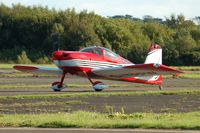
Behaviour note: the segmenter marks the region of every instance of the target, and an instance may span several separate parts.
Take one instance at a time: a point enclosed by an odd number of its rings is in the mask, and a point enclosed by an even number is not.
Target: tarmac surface
[[[122,110],[126,113],[143,112],[166,113],[184,112],[199,111],[200,103],[200,95],[189,95],[186,94],[182,95],[146,95],[124,96],[111,96],[107,97],[103,96],[99,96],[77,97],[51,98],[47,98],[21,99],[0,99],[1,106],[0,107],[0,113],[7,114],[13,114],[17,113],[18,114],[47,113],[70,112],[82,110],[86,111],[95,112],[108,113],[113,112],[121,112]]]
[[[48,87],[33,88],[35,87],[29,88],[15,88],[3,89],[2,87],[0,90],[0,95],[16,95],[21,94],[19,95],[34,94],[39,94],[43,93],[46,94],[50,94],[55,93],[50,89],[53,82],[61,80],[58,78],[60,77],[0,77],[0,85],[24,85],[22,86],[30,85],[34,86],[35,85],[45,85]],[[114,81],[104,80],[99,80],[108,85],[108,86],[110,86],[102,91],[108,92],[135,91],[147,91],[149,90],[154,91],[158,91],[159,89],[157,85],[147,85],[134,83],[126,82]],[[200,89],[200,84],[199,79],[192,79],[172,78],[166,78],[168,79],[164,79],[164,81],[163,86],[165,90],[175,90],[194,89]],[[83,87],[73,87],[65,88],[62,92],[62,93],[83,92],[93,92],[92,87],[87,79],[85,78],[74,76],[67,76],[65,79],[65,84],[76,85],[87,85]],[[96,81],[98,80],[93,80]]]
[[[120,133],[199,133],[200,131],[184,130],[167,130],[143,129],[94,129],[76,128],[61,128],[63,129],[55,128],[0,128],[0,133],[115,133],[113,132]]]
[[[191,95],[186,94],[184,95],[149,95],[127,96],[118,96],[100,97],[102,96],[95,97],[61,98],[53,98],[19,99],[4,99],[0,100],[0,113],[12,114],[15,113],[38,113],[47,112],[51,113],[62,112],[68,112],[80,110],[100,112],[107,113],[111,110],[119,112],[123,109],[125,113],[144,112],[153,112],[157,113],[170,112],[182,112],[199,111],[200,107],[200,95],[195,94]],[[73,85],[87,85],[83,87],[71,87],[67,88],[60,92],[53,92],[50,88],[51,83],[58,80],[60,78],[52,77],[22,77],[18,78],[10,77],[0,77],[0,85],[9,85],[14,86],[21,85],[25,86],[23,88],[11,87],[6,89],[0,88],[0,95],[3,96],[29,95],[36,94],[51,94],[78,93],[84,93],[88,92],[95,93],[99,93],[93,91],[88,81],[84,78],[71,76],[67,76],[64,82]],[[148,91],[148,90],[155,91],[159,91],[158,86],[152,85],[147,85],[130,83],[126,82],[110,81],[102,80],[106,84],[111,86],[104,90],[103,93],[110,92],[119,92]],[[169,90],[200,89],[199,79],[188,79],[171,78],[165,79],[163,85],[166,90]],[[46,87],[33,87],[38,85],[46,85]],[[25,87],[32,84],[32,88]]]

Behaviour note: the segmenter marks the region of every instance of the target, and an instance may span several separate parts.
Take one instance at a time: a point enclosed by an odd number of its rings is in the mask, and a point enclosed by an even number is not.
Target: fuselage
[[[111,51],[107,49],[106,49],[107,51],[101,47],[96,47],[90,47],[81,51],[65,51],[61,50],[53,52],[52,58],[55,64],[60,68],[66,71],[67,72],[71,73],[74,68],[75,72],[82,71],[89,72],[93,69],[107,68],[114,67],[118,67],[128,65],[132,65],[134,64]],[[97,48],[99,53],[95,52],[91,51],[96,49],[97,51]],[[107,53],[107,57],[106,55]]]
[[[60,50],[53,52],[52,57],[53,60],[56,65],[66,73],[74,74],[77,75],[81,76],[83,75],[83,71],[87,73],[91,78],[99,78],[115,80],[120,80],[130,82],[142,83],[149,84],[162,84],[157,79],[160,78],[159,76],[155,81],[155,77],[152,81],[151,79],[153,77],[134,77],[118,78],[106,77],[98,75],[92,72],[92,70],[96,69],[111,68],[115,67],[115,68],[127,66],[131,65],[135,65],[133,63],[127,60],[111,51],[107,49],[102,47],[98,47],[94,46],[94,47],[85,48],[80,51],[66,51]]]

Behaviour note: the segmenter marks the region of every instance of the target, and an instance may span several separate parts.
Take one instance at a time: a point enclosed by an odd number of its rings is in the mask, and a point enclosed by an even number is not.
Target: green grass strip
[[[50,88],[50,85],[33,85],[19,84],[12,84],[14,85],[10,84],[5,84],[7,85],[0,85],[0,89],[19,89],[17,88],[22,89],[36,88],[40,88],[38,89],[43,88]]]
[[[11,108],[15,107],[16,108],[28,106],[30,107],[43,106],[47,106],[60,105],[64,105],[62,106],[69,105],[84,105],[88,104],[87,102],[78,100],[67,100],[69,101],[65,101],[59,102],[61,101],[54,101],[56,102],[52,101],[44,101],[33,103],[21,103],[5,104],[1,104],[0,102],[0,108]]]
[[[70,93],[72,92],[68,93],[69,92],[63,93],[55,92],[54,94],[52,91],[52,94],[40,94],[28,95],[24,95],[6,96],[0,96],[0,99],[28,99],[45,98],[57,98],[74,97],[72,98],[78,97],[76,98],[80,97],[101,96],[105,97],[114,96],[126,96],[143,95],[173,95],[190,94],[200,94],[200,90],[191,90],[187,89],[189,90],[183,90],[165,91],[145,91],[137,92],[139,91],[131,92],[105,92],[107,91],[101,92],[85,92],[79,93],[81,92]]]
[[[173,68],[184,71],[200,71],[200,66],[172,66]]]
[[[180,75],[179,74],[179,78],[185,78],[198,79],[200,78],[200,73],[185,73]]]
[[[79,111],[78,112],[68,113],[45,114],[16,114],[8,115],[4,114],[0,115],[0,127],[37,127],[48,128],[46,127],[53,128],[64,128],[68,127],[85,128],[145,128],[166,129],[190,129],[199,130],[200,128],[200,112],[180,113],[173,113],[175,114],[169,113],[158,114],[152,113],[141,113],[125,114],[121,113],[105,114],[89,112]]]

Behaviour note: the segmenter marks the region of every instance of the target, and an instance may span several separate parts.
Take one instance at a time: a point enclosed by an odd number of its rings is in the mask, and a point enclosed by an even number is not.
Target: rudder
[[[148,54],[144,63],[145,64],[155,63],[158,64],[162,64],[162,48],[157,44],[152,44],[149,50]],[[146,81],[151,84],[151,83],[154,84],[161,85],[163,81],[162,79],[162,75],[153,75],[155,76],[150,76],[150,78]]]
[[[153,63],[162,64],[162,49],[158,44],[155,44],[151,45],[151,46],[148,53],[147,57],[144,63],[144,64],[148,64]]]

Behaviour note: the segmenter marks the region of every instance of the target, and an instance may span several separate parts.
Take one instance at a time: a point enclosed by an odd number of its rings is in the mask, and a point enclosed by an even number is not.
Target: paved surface
[[[45,98],[23,99],[0,99],[0,113],[5,114],[16,114],[14,113],[25,114],[45,113],[47,112],[51,113],[64,112],[71,112],[81,110],[93,112],[110,113],[111,109],[115,112],[121,112],[123,108],[125,113],[144,112],[153,112],[157,113],[172,112],[170,113],[179,112],[184,112],[199,111],[200,103],[200,95],[191,95],[186,94],[182,95],[146,95],[124,96],[111,96],[107,97],[101,96],[79,97],[75,97],[49,98],[43,97]]]
[[[39,77],[20,77],[22,78],[16,77],[0,77],[0,85],[6,85],[4,86],[15,85],[13,86],[21,85],[25,86],[32,85],[32,86],[37,85],[45,85],[48,87],[34,88],[35,87],[31,88],[30,87],[24,88],[16,88],[18,87],[11,88],[13,87],[3,89],[2,87],[0,90],[0,95],[13,95],[40,94],[52,94],[56,93],[54,92],[50,89],[51,82],[52,83],[59,80],[59,78]],[[158,91],[159,89],[157,85],[148,85],[125,82],[113,81],[104,80],[100,80],[109,86],[108,88],[104,90],[104,92],[108,92],[135,91],[147,91],[149,90],[154,91]],[[171,78],[169,79],[164,79],[164,83],[163,86],[165,90],[174,90],[193,89],[200,89],[200,86],[199,79],[177,79]],[[89,82],[86,78],[83,78],[71,76],[72,77],[67,77],[65,80],[65,84],[80,85],[88,85],[84,87],[74,87],[66,88],[61,92],[63,93],[84,92],[93,92],[93,90]]]
[[[186,112],[195,111],[199,110],[200,104],[200,95],[184,95],[157,95],[127,96],[98,97],[78,98],[40,98],[30,100],[28,99],[20,99],[16,100],[10,99],[4,100],[6,99],[0,100],[1,105],[0,109],[0,113],[12,114],[13,113],[38,113],[49,111],[47,112],[74,111],[80,110],[91,111],[104,112],[108,111],[107,107],[112,106],[115,111],[119,112],[123,108],[126,113],[141,112],[150,112],[148,111],[157,112]],[[65,80],[65,84],[78,85],[87,85],[82,87],[73,87],[67,88],[60,92],[53,92],[50,88],[51,83],[58,80],[58,78],[54,77],[0,77],[0,85],[7,87],[12,86],[9,88],[0,88],[0,96],[8,96],[40,94],[48,94],[55,95],[53,94],[74,93],[84,93],[86,92],[97,93],[92,90],[90,85],[87,79],[79,77],[73,76],[67,76]],[[110,81],[102,80],[106,84],[111,86],[102,92],[119,92],[148,91],[146,90],[157,91],[159,87],[154,85],[149,85],[137,84],[125,82]],[[164,79],[164,87],[167,90],[173,90],[194,89],[199,90],[200,88],[199,79],[187,79],[172,78],[168,79]],[[66,104],[66,102],[71,102],[75,101],[80,101],[76,104]],[[49,104],[45,105],[38,103],[46,102],[47,99]],[[46,85],[46,87],[37,87],[37,85]],[[32,84],[33,88],[25,87]],[[17,87],[20,85],[24,86],[23,88]],[[57,102],[61,104],[53,104]]]
[[[184,130],[164,130],[142,129],[92,129],[74,128],[61,128],[63,129],[58,128],[54,129],[56,128],[0,128],[0,133],[115,133],[113,132],[120,133],[200,133],[200,131]]]

